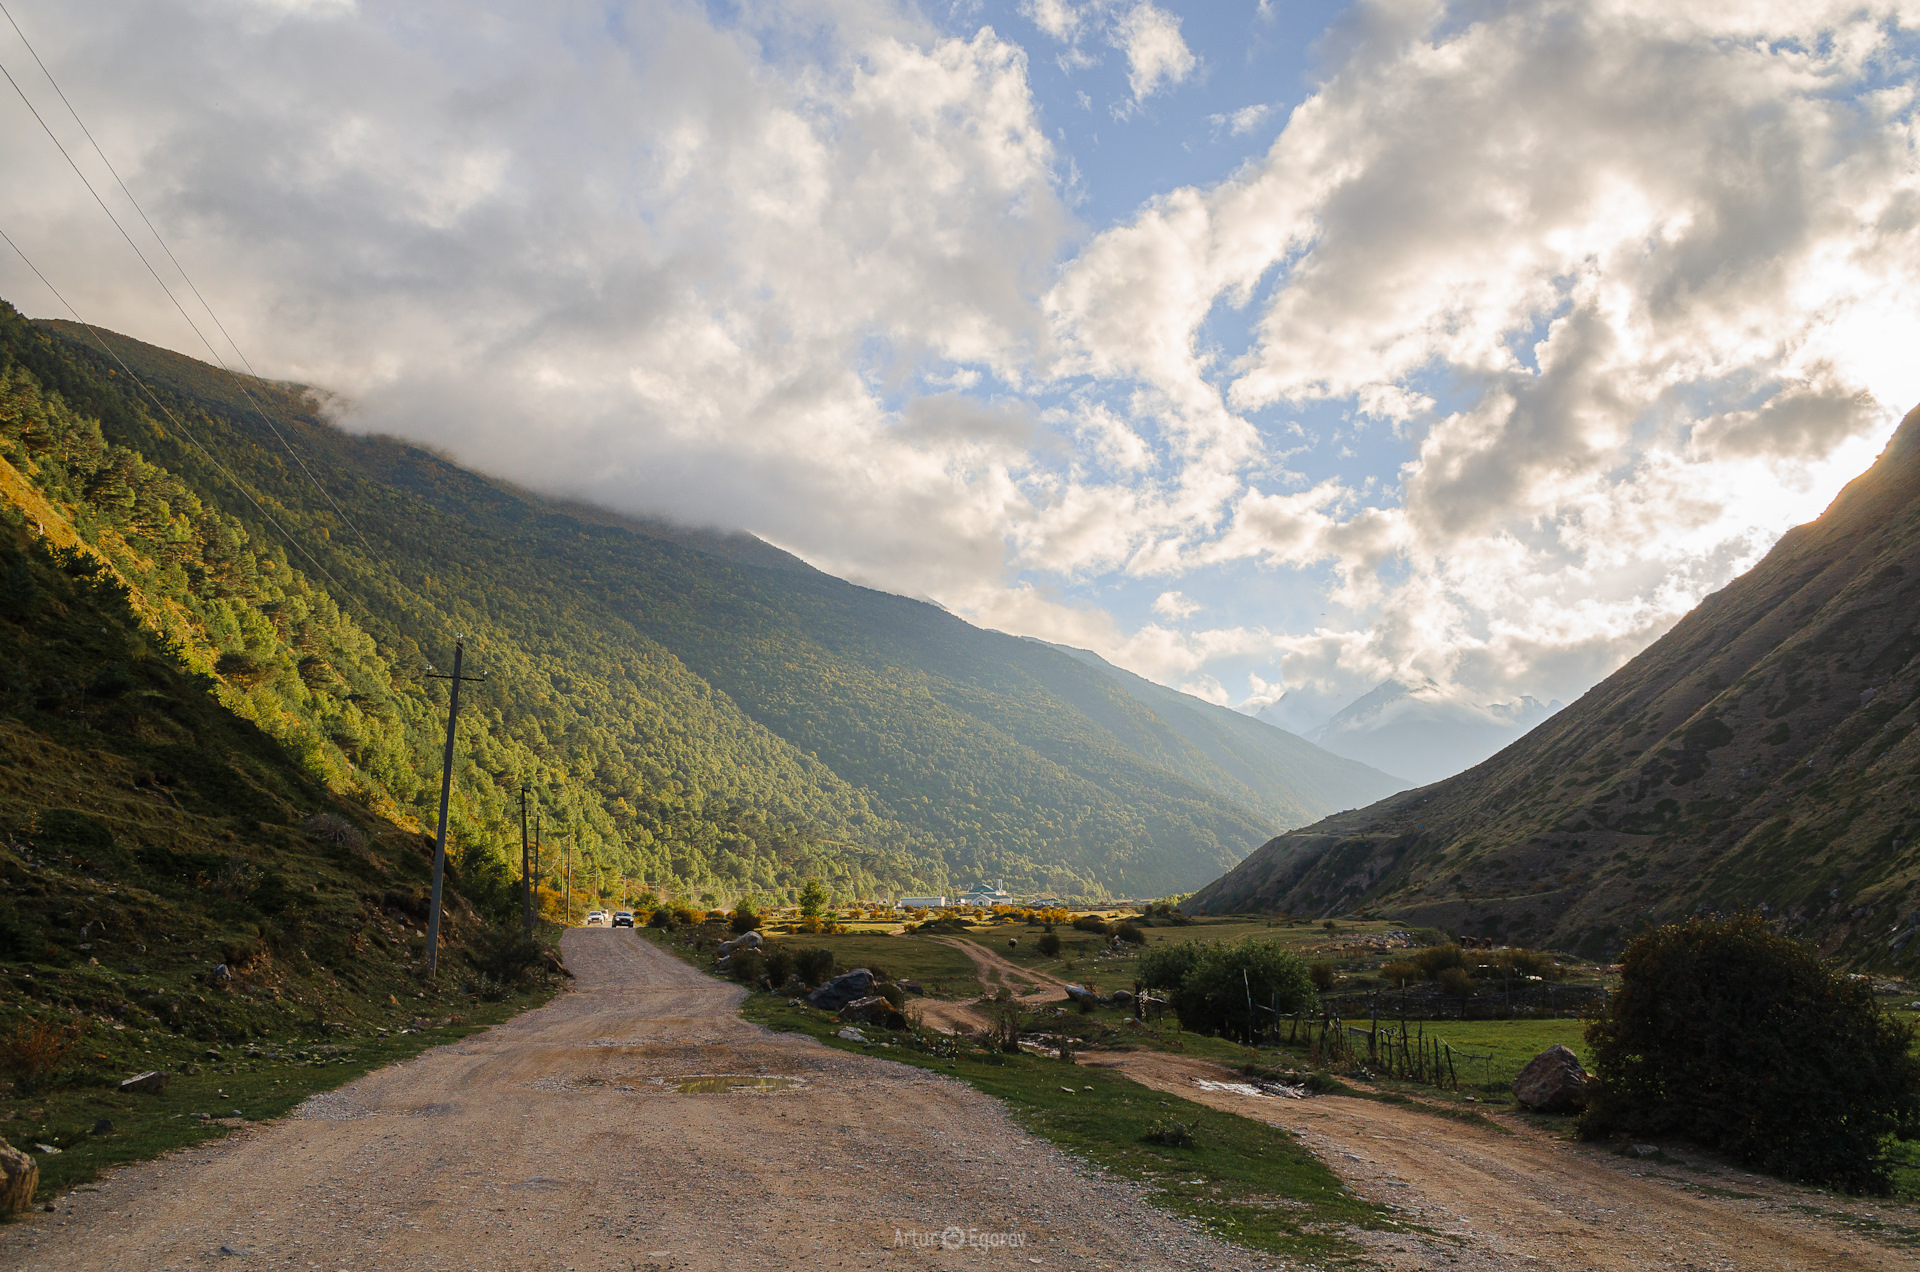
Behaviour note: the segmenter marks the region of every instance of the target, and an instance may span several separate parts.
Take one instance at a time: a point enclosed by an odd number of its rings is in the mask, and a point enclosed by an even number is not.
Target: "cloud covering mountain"
[[[1284,691],[1335,705],[1385,681],[1434,682],[1471,703],[1572,697],[1652,640],[1863,468],[1920,389],[1912,295],[1920,278],[1920,166],[1914,157],[1913,10],[1896,3],[1363,3],[1325,10],[1045,0],[924,10],[881,0],[764,4],[160,0],[136,7],[26,0],[9,7],[261,372],[331,386],[350,427],[404,434],[548,492],[762,535],[827,570],[942,603],[976,621],[1085,648],[1159,681],[1254,710]],[[17,99],[0,130],[0,223],[90,320],[205,354]],[[9,29],[0,58],[107,194],[113,186]],[[65,316],[22,265],[3,261],[0,288],[35,312]]]

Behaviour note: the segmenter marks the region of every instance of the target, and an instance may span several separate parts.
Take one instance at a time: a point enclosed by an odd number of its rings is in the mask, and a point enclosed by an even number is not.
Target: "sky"
[[[23,33],[254,369],[323,388],[344,426],[413,438],[526,485],[627,510],[754,532],[836,575],[936,602],[982,625],[1088,648],[1155,680],[1305,728],[1386,678],[1430,678],[1466,701],[1573,700],[1824,507],[1920,400],[1920,188],[1914,91],[1920,2],[1525,0],[1500,3],[1093,0],[574,3],[570,0],[5,0],[0,55],[0,225],[87,320],[201,357],[208,352],[29,111],[23,93],[178,291],[179,281],[21,41]],[[19,258],[0,250],[0,295],[35,317],[66,314]]]

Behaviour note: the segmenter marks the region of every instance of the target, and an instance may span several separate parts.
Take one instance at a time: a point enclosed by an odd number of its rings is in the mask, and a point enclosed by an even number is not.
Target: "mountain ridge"
[[[1235,781],[1165,719],[1099,672],[1044,646],[970,626],[935,606],[835,579],[752,537],[667,526],[531,494],[397,439],[345,434],[323,416],[321,399],[298,386],[250,381],[249,390],[351,514],[373,552],[302,479],[223,372],[113,333],[97,332],[297,540],[291,551],[205,458],[153,415],[87,330],[21,320],[9,310],[0,326],[0,363],[14,397],[11,452],[114,552],[236,710],[255,713],[331,781],[419,821],[437,791],[439,683],[418,676],[463,630],[471,662],[495,673],[463,713],[464,749],[452,817],[455,840],[517,855],[517,792],[523,781],[604,882],[639,879],[691,896],[781,895],[816,874],[842,897],[941,886],[956,878],[1005,876],[1017,886],[1064,895],[1159,895],[1191,888],[1290,821],[1233,799]],[[1339,805],[1301,804],[1295,825]]]
[[[1517,742],[1464,773],[1277,837],[1196,896],[1195,907],[1211,912],[1277,908],[1314,914],[1368,908],[1461,931],[1607,952],[1645,924],[1703,911],[1761,908],[1784,926],[1867,963],[1906,962],[1920,924],[1920,800],[1920,627],[1920,409],[1908,415],[1874,465],[1846,486],[1817,520],[1789,530],[1756,567],[1703,601],[1665,636]]]

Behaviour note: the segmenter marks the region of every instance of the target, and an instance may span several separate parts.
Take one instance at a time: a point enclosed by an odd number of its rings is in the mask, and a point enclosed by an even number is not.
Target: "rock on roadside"
[[[157,1094],[165,1090],[170,1080],[170,1074],[156,1071],[146,1071],[119,1082],[119,1090],[124,1093],[142,1093]]]
[[[1582,1067],[1573,1052],[1564,1046],[1556,1044],[1539,1054],[1522,1069],[1513,1082],[1513,1092],[1521,1105],[1539,1112],[1570,1113],[1585,1108],[1591,1078]]]
[[[852,1002],[868,996],[875,981],[874,973],[864,968],[858,968],[834,977],[810,993],[806,1000],[808,1005],[830,1011],[836,1011]]]
[[[38,1181],[38,1166],[32,1156],[9,1145],[6,1140],[0,1138],[0,1215],[22,1212],[31,1206]]]

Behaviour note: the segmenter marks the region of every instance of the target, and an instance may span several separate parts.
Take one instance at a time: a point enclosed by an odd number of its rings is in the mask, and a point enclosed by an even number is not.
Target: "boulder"
[[[24,1211],[31,1206],[38,1181],[38,1167],[31,1155],[11,1147],[4,1139],[0,1139],[0,1216]]]
[[[1134,1000],[1134,995],[1128,990],[1116,990],[1110,996],[1108,1001],[1113,1005],[1119,1007],[1132,1007]]]
[[[1513,1091],[1520,1104],[1535,1111],[1558,1113],[1575,1112],[1585,1107],[1591,1079],[1572,1052],[1564,1046],[1555,1045],[1539,1054],[1522,1069],[1513,1082]]]
[[[737,949],[759,949],[763,944],[764,939],[759,931],[752,930],[733,940],[721,943],[718,947],[718,952],[721,957],[728,956]]]
[[[808,992],[806,985],[797,974],[790,973],[787,979],[776,992],[789,998],[803,998]]]
[[[138,1093],[157,1094],[165,1091],[171,1076],[164,1072],[146,1071],[119,1082],[119,1090],[124,1093]]]
[[[809,1005],[831,1011],[837,1011],[851,1002],[868,996],[875,982],[874,974],[866,968],[858,968],[834,977],[810,993],[806,1000]]]
[[[1094,1005],[1100,1005],[1100,997],[1096,991],[1088,987],[1073,983],[1069,983],[1063,986],[1068,999],[1076,1003],[1088,1003]]]
[[[874,995],[856,1000],[839,1009],[838,1013],[843,1021],[874,1024],[889,1029],[904,1029],[907,1023],[904,1016],[885,997]]]
[[[925,995],[926,991],[920,982],[910,979],[903,979],[896,982],[901,989],[908,993],[918,995]]]

